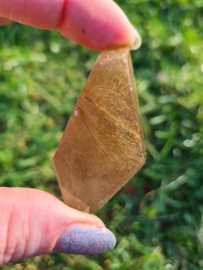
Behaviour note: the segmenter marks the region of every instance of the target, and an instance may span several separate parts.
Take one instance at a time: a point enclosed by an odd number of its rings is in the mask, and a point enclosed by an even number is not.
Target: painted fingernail
[[[106,252],[112,250],[115,246],[116,242],[116,238],[112,232],[105,228],[99,228],[95,226],[88,225],[82,224],[74,224],[67,228],[58,239],[54,248],[54,251],[72,254],[79,254],[88,255]]]
[[[135,50],[139,49],[142,43],[142,39],[140,35],[136,29],[135,30],[135,42],[130,49],[131,50]]]

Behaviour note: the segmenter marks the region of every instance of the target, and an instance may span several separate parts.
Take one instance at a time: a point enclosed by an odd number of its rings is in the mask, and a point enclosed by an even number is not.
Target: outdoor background
[[[203,99],[203,1],[189,0],[116,0],[118,4],[126,13],[132,23],[139,31],[143,39],[143,45],[139,50],[131,53],[133,62],[141,110],[147,150],[147,163],[137,175],[100,210],[96,213],[115,234],[118,241],[115,250],[104,254],[89,256],[77,256],[62,254],[47,255],[30,259],[14,264],[8,264],[0,269],[12,269],[41,270],[48,269],[75,270],[134,270],[138,269],[147,270],[203,269]],[[91,51],[65,39],[56,31],[49,32],[25,26],[17,23],[0,28],[0,185],[12,187],[29,187],[44,190],[62,198],[60,193],[52,163],[52,159],[70,115],[94,63],[99,53]]]

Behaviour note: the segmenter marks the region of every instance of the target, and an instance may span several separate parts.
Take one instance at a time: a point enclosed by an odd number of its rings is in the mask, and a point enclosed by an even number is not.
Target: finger
[[[0,26],[6,25],[12,22],[12,21],[6,18],[4,18],[0,17]]]
[[[42,191],[24,188],[0,188],[0,249],[0,265],[10,262],[14,262],[20,260],[33,256],[44,254],[56,251],[78,254],[92,254],[107,251],[113,248],[115,244],[115,238],[111,232],[106,229],[102,221],[95,216],[77,211],[67,206],[50,194]],[[104,237],[108,240],[103,241]]]
[[[121,45],[132,46],[136,39],[135,31],[123,11],[111,0],[50,0],[47,5],[47,0],[23,0],[19,1],[13,0],[6,1],[4,0],[0,0],[0,16],[25,24],[35,27],[50,30],[57,29],[67,38],[93,50],[102,50],[108,47]]]

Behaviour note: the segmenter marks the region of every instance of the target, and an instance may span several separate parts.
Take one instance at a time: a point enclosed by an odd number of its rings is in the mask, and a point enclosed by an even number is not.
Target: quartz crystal
[[[145,146],[138,100],[136,89],[133,69],[130,55],[128,47],[118,47],[116,48],[108,48],[100,54],[93,68],[77,102],[58,147],[54,159],[54,165],[62,194],[66,204],[76,209],[87,212],[93,212],[97,210],[113,196],[145,163]]]

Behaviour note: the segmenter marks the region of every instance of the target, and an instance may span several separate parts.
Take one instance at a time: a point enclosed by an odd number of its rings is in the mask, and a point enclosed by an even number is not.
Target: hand
[[[111,0],[40,0],[23,0],[19,1],[13,0],[6,1],[4,0],[0,0],[0,25],[2,25],[9,22],[8,19],[24,24],[43,29],[50,30],[56,29],[67,38],[88,48],[94,50],[103,50],[108,47],[114,46],[125,45],[130,47],[134,45],[133,49],[137,49],[141,44],[141,39],[121,9]]]
[[[0,192],[0,265],[10,262],[15,262],[30,257],[55,252],[63,252],[75,254],[93,254],[108,251],[114,248],[116,241],[114,235],[108,230],[100,219],[95,216],[75,210],[67,206],[51,194],[38,190],[26,188],[9,188],[1,187]]]
[[[79,254],[93,254],[108,251],[114,247],[116,241],[114,236],[110,231],[106,229],[102,221],[95,216],[77,211],[65,205],[52,195],[42,191],[23,188],[0,188],[0,265],[10,262],[14,262],[20,260],[33,256],[54,252],[63,252]],[[139,37],[125,15],[117,5],[111,0],[24,0],[17,4],[15,0],[6,1],[0,0],[0,26],[15,21],[35,27],[51,30],[56,29],[66,37],[84,46],[94,50],[102,50],[108,47],[113,46],[124,45],[131,46],[135,43],[134,48],[137,48],[140,43]]]

